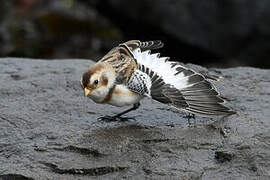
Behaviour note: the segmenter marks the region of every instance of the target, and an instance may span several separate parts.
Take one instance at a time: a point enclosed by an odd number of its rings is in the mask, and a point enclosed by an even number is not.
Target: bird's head
[[[94,101],[98,103],[102,102],[105,98],[109,92],[110,88],[114,87],[115,77],[115,72],[111,66],[105,63],[99,62],[101,63],[97,63],[94,65],[89,67],[86,72],[84,72],[81,78],[81,85],[84,91],[85,96],[90,98]]]

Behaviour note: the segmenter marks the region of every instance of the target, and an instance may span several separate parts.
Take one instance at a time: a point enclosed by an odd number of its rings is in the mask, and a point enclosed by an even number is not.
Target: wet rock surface
[[[216,118],[211,119],[197,117],[189,123],[185,113],[153,101],[149,99],[144,99],[141,106],[138,110],[127,115],[134,119],[123,122],[107,122],[96,120],[101,116],[114,114],[127,108],[119,108],[108,105],[99,105],[84,97],[79,82],[81,74],[92,61],[88,60],[54,60],[50,61],[25,59],[1,58],[0,64],[0,179],[10,179],[14,178],[29,179],[167,179],[270,179],[270,171],[270,71],[252,68],[209,69],[207,73],[223,77],[217,86],[228,101],[228,105],[238,112],[237,114],[224,119]],[[201,72],[207,72],[205,68],[188,63],[187,65]]]

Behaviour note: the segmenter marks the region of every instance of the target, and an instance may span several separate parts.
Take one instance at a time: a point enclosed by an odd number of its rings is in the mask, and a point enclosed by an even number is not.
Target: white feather
[[[166,62],[167,57],[158,57],[158,54],[150,54],[150,51],[146,51],[140,52],[142,51],[138,48],[133,51],[133,55],[139,64],[141,64],[155,72],[157,75],[162,77],[165,83],[170,84],[177,88],[178,89],[182,89],[190,86],[191,84],[188,83],[188,77],[186,76],[182,73],[175,75],[178,71],[177,72],[176,68],[179,67],[186,69],[188,69],[180,65],[177,65],[172,68],[172,64],[177,62],[169,61]]]

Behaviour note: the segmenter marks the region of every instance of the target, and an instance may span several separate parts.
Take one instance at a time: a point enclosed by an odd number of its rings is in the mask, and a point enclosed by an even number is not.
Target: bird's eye
[[[96,86],[98,84],[98,80],[95,80],[94,83]]]

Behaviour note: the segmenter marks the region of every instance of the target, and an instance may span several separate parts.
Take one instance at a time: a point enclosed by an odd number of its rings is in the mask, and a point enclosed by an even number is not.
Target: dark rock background
[[[269,68],[270,26],[270,1],[266,0],[255,1],[249,0],[229,0],[225,1],[215,0],[198,1],[194,0],[139,0],[135,1],[115,0],[61,0],[57,1],[49,0],[20,0],[6,1],[2,0],[0,8],[0,56],[4,57],[9,56],[53,59],[54,58],[75,58],[98,59],[114,46],[121,42],[133,39],[147,40],[160,39],[164,41],[166,45],[161,51],[163,55],[170,56],[174,59],[185,63],[189,62],[211,67],[251,66],[265,68]]]
[[[124,0],[107,0],[109,5],[107,7],[112,6],[117,13],[118,11],[120,17],[127,17],[135,21],[137,25],[142,25],[141,27],[144,31],[144,24],[149,24],[159,30],[169,35],[177,41],[181,41],[190,46],[188,55],[194,53],[196,57],[202,59],[201,55],[191,48],[196,46],[202,51],[211,53],[217,57],[210,56],[203,60],[203,63],[213,63],[224,60],[222,63],[233,65],[247,65],[263,67],[269,67],[270,63],[269,59],[270,35],[269,31],[270,23],[269,19],[270,11],[270,1],[265,0],[261,1],[241,0],[228,0],[224,1],[216,0],[206,0],[202,1],[192,0],[141,0],[128,2]],[[178,53],[181,57],[181,46],[173,47],[173,51]],[[107,4],[99,2],[103,5]],[[155,31],[154,28],[150,31]],[[196,58],[191,56],[191,59]]]
[[[104,105],[99,105],[84,97],[79,81],[82,73],[94,61],[73,59],[67,60],[48,60],[8,58],[1,58],[0,64],[0,179],[106,179],[232,179],[259,179],[266,180],[270,178],[270,71],[253,68],[207,69],[196,65],[186,64],[190,67],[199,71],[222,77],[221,81],[216,84],[222,95],[227,98],[228,105],[238,113],[224,119],[216,118],[212,119],[197,117],[189,123],[183,112],[158,103],[148,99],[143,100],[140,109],[127,115],[135,119],[123,122],[107,122],[96,120],[101,116],[114,114],[125,109]]]

